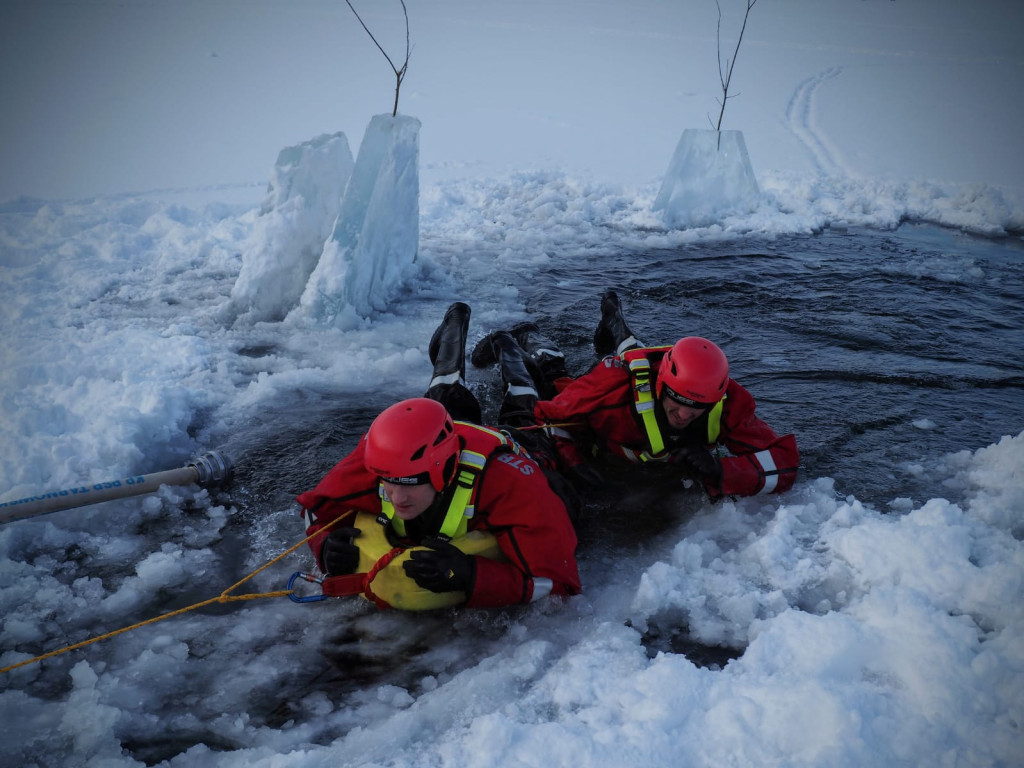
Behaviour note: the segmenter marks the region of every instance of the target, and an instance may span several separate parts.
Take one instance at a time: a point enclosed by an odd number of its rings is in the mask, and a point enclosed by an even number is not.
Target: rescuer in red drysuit
[[[548,397],[533,404],[536,423],[547,425],[557,448],[562,471],[589,486],[599,485],[603,478],[596,465],[632,464],[698,479],[711,498],[785,492],[794,485],[800,459],[794,434],[779,435],[756,415],[754,397],[730,377],[727,358],[720,348],[709,340],[694,336],[683,338],[670,347],[643,348],[625,323],[617,295],[609,290],[602,297],[602,318],[594,337],[595,351],[606,356],[589,372],[575,379],[568,377],[562,355],[532,322],[517,326],[510,332],[534,362],[533,372],[539,388]],[[487,336],[473,351],[472,362],[480,368],[494,361]]]
[[[404,569],[419,586],[434,592],[465,591],[468,606],[479,607],[528,603],[550,595],[574,595],[581,589],[575,555],[577,540],[565,502],[548,481],[560,485],[558,476],[539,465],[508,428],[501,430],[479,426],[480,406],[465,384],[465,340],[471,308],[459,301],[451,306],[430,342],[429,352],[435,368],[426,397],[402,401],[382,411],[351,453],[343,459],[313,489],[298,496],[310,536],[341,516],[354,518],[356,510],[376,514],[394,546],[426,545],[430,549],[413,552]],[[355,572],[359,551],[354,541],[361,532],[349,526],[334,527],[309,541],[321,569],[328,577]],[[507,562],[465,554],[448,542],[470,531],[492,532]],[[533,385],[519,349],[510,338],[501,369],[508,390]],[[536,432],[526,438],[541,449],[545,438]]]

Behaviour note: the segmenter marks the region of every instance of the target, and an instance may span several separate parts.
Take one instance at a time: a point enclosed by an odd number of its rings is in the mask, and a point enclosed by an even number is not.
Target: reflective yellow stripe
[[[465,449],[461,452],[459,460],[460,469],[456,478],[457,486],[439,532],[442,535],[451,538],[464,535],[468,528],[468,520],[475,512],[474,506],[470,504],[477,479],[486,462],[486,457],[482,454]]]
[[[708,443],[712,445],[716,444],[720,435],[721,423],[721,418],[725,400],[728,395],[723,395],[722,399],[715,404],[710,411],[708,419]]]
[[[487,456],[467,448],[462,450],[459,456],[459,470],[456,481],[457,486],[438,534],[452,539],[465,535],[468,529],[468,521],[475,515],[475,506],[471,503],[478,479],[486,464]],[[465,422],[457,422],[462,426],[471,427],[496,439],[501,446],[508,447],[516,454],[520,454],[521,448],[508,434],[482,426]]]
[[[629,368],[633,381],[635,407],[642,420],[651,449],[650,453],[656,455],[664,452],[664,442],[657,424],[654,401],[650,378],[650,361],[645,357],[637,357],[629,361]]]

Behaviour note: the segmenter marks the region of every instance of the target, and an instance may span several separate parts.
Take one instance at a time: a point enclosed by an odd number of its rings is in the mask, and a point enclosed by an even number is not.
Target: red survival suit
[[[721,408],[713,408],[678,433],[669,428],[660,405],[656,400],[654,410],[665,450],[653,451],[646,427],[636,408],[633,376],[629,369],[629,361],[641,356],[650,361],[650,391],[654,392],[660,358],[672,347],[657,347],[629,351],[620,356],[607,356],[586,374],[565,385],[554,399],[536,402],[535,414],[538,423],[555,425],[555,441],[561,459],[570,467],[583,461],[581,444],[635,463],[668,460],[673,449],[683,445],[724,446],[732,455],[721,458],[722,478],[719,487],[704,482],[705,489],[712,498],[731,495],[744,496],[789,490],[795,481],[799,460],[795,435],[780,435],[755,415],[755,401],[748,391],[733,380],[729,380]],[[571,440],[558,439],[562,429]]]
[[[563,501],[552,490],[537,464],[524,452],[516,453],[502,446],[489,430],[456,420],[455,425],[463,450],[468,446],[487,457],[473,493],[474,515],[468,519],[468,530],[484,530],[494,535],[508,563],[476,556],[476,580],[465,604],[472,607],[498,606],[530,602],[546,595],[570,595],[580,593],[581,587],[575,556],[577,539]],[[298,496],[297,501],[304,508],[308,537],[339,516],[354,516],[356,509],[380,516],[382,509],[378,477],[364,467],[365,434],[355,449],[330,470],[315,488]],[[318,561],[326,533],[311,539],[310,546]],[[412,525],[408,524],[410,538],[395,541],[400,546],[412,546],[421,542],[413,539]],[[454,482],[441,495],[440,503],[447,509]],[[387,534],[393,538],[393,528]]]

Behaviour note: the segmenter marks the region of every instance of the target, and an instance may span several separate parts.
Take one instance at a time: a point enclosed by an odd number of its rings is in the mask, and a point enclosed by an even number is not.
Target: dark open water
[[[907,469],[962,449],[975,450],[1024,429],[1024,247],[1019,239],[993,240],[967,236],[935,228],[903,225],[897,232],[826,232],[822,234],[623,254],[599,274],[560,265],[528,282],[528,306],[539,322],[568,352],[577,371],[592,364],[591,340],[598,313],[598,297],[605,286],[618,289],[631,330],[646,344],[667,344],[686,334],[703,335],[719,343],[729,356],[732,375],[755,395],[760,416],[780,432],[796,432],[802,456],[802,478],[833,477],[839,493],[880,505],[900,496],[920,501],[943,493],[933,476]]]

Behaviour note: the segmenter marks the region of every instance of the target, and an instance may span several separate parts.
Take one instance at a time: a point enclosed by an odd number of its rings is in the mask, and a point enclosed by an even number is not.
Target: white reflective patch
[[[563,353],[556,349],[541,348],[534,350],[534,354],[539,357],[543,355],[552,358],[564,358]]]
[[[640,463],[642,459],[640,454],[624,446],[620,446],[622,452],[625,458],[630,461],[636,463]]]
[[[548,596],[552,590],[554,584],[550,578],[533,578],[533,593],[531,598],[531,602],[537,601],[537,600]]]
[[[309,528],[316,520],[312,512],[306,509],[303,509],[302,514],[303,520],[306,528]]]
[[[765,478],[764,486],[760,492],[765,494],[770,493],[777,487],[778,479],[778,474],[777,469],[770,451],[764,450],[754,454],[754,458],[759,462],[764,472]]]
[[[538,394],[534,387],[526,386],[519,386],[509,385],[507,392],[509,395],[516,396],[528,395],[537,398]]]
[[[428,390],[433,387],[439,385],[448,384],[463,383],[461,379],[458,370],[449,374],[436,376],[432,378],[428,386]]]
[[[621,355],[625,352],[633,348],[642,346],[634,336],[630,336],[622,341],[616,349],[616,355]]]
[[[462,465],[468,466],[477,470],[482,470],[486,463],[486,457],[482,454],[467,449],[460,452],[459,463]]]

